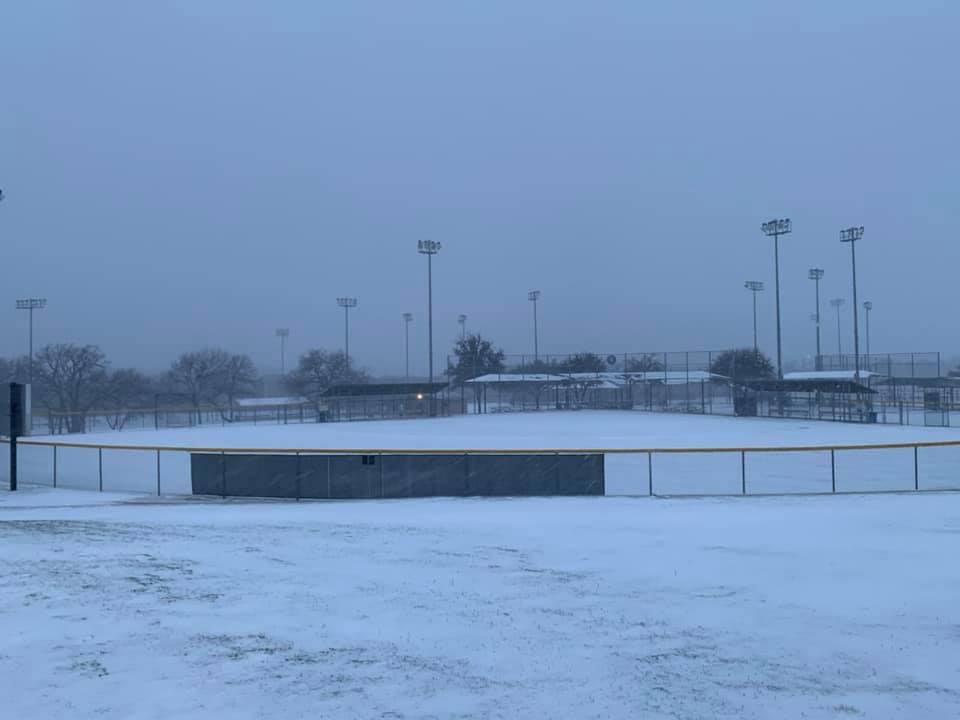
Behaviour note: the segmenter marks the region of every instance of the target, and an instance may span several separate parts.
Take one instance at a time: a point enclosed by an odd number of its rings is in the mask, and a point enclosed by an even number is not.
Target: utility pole
[[[413,318],[413,314],[409,312],[406,312],[401,315],[404,321],[405,337],[405,376],[408,383],[410,379],[409,352],[409,325]]]
[[[348,297],[339,297],[337,300],[337,305],[344,308],[345,328],[345,363],[347,372],[349,372],[350,366],[349,335],[349,312],[350,308],[356,307],[358,302],[356,298]]]
[[[871,354],[870,333],[870,313],[873,308],[873,304],[872,301],[864,301],[863,306],[865,311],[866,327],[866,359],[867,370],[870,371],[870,358]]]
[[[528,292],[528,300],[532,302],[533,306],[534,347],[534,362],[538,363],[538,320],[537,307],[538,301],[541,296],[541,291],[537,290]]]
[[[29,313],[29,353],[28,357],[29,363],[29,367],[28,371],[29,377],[29,384],[33,387],[34,371],[33,334],[33,311],[45,308],[48,301],[44,298],[27,298],[16,300],[16,308],[19,310],[27,310]]]
[[[760,281],[746,281],[743,286],[752,292],[753,304],[753,342],[755,354],[759,352],[758,345],[757,318],[757,293],[764,290],[764,284]]]
[[[840,309],[844,303],[844,298],[835,298],[830,301],[831,306],[835,307],[837,320],[837,337],[838,341],[837,350],[841,366],[843,365],[842,342],[840,314]]]
[[[433,340],[432,297],[432,257],[440,252],[441,246],[440,241],[420,240],[417,246],[418,253],[426,255],[428,267],[428,366],[430,389],[430,416],[435,416],[436,412],[435,408],[433,388],[432,388],[434,373]]]
[[[285,345],[286,339],[289,335],[290,331],[286,328],[279,328],[275,330],[275,335],[280,338],[281,371],[281,376],[285,376]]]
[[[765,235],[774,237],[775,273],[776,307],[777,362],[778,379],[783,379],[781,326],[780,295],[779,266],[779,236],[792,233],[792,221],[788,218],[771,220],[762,224],[762,230]]]
[[[816,353],[815,370],[822,370],[821,339],[820,300],[820,294],[819,292],[820,282],[824,275],[824,270],[820,268],[811,268],[808,273],[808,278],[815,281],[815,313],[814,317],[816,325]]]
[[[856,259],[855,250],[856,242],[862,238],[864,233],[864,226],[846,228],[840,232],[840,239],[842,243],[849,243],[851,251],[852,271],[853,303],[854,329],[855,378],[859,382],[860,369],[858,320],[859,310],[857,295]]]

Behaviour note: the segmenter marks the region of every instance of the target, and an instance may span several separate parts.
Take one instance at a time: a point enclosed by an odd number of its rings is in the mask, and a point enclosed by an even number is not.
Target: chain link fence
[[[960,489],[960,441],[923,442],[879,445],[790,447],[660,448],[569,448],[514,450],[449,449],[400,451],[371,448],[366,450],[218,448],[108,445],[22,440],[17,445],[20,485],[163,495],[197,495],[194,472],[198,456],[210,461],[224,473],[211,489],[201,490],[226,497],[250,494],[239,480],[252,465],[282,456],[290,459],[291,470],[277,479],[298,493],[307,486],[305,473],[317,457],[335,454],[372,478],[364,498],[382,497],[384,466],[411,471],[393,480],[410,489],[409,497],[440,495],[435,484],[416,490],[417,485],[445,475],[432,466],[427,472],[411,470],[411,463],[428,456],[446,457],[461,465],[479,464],[490,458],[537,456],[543,458],[577,455],[602,456],[603,494],[637,496],[722,495],[898,492]],[[555,495],[550,477],[538,475],[537,467],[510,470],[530,474],[531,484],[514,487],[513,495]],[[0,484],[8,484],[10,443],[0,442]],[[314,497],[339,498],[336,492],[318,495],[296,494],[297,499]]]

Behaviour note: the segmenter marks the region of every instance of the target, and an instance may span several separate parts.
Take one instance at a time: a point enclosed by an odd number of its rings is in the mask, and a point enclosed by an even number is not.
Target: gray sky
[[[415,240],[429,237],[445,244],[435,263],[435,335],[439,358],[457,335],[457,315],[511,352],[532,350],[529,289],[541,289],[541,352],[706,349],[751,343],[750,299],[743,280],[765,280],[770,291],[761,296],[761,344],[774,352],[772,243],[760,233],[760,222],[777,215],[792,217],[796,231],[781,242],[784,354],[796,357],[813,351],[813,290],[806,268],[825,267],[823,298],[847,297],[844,345],[851,344],[849,251],[837,241],[841,226],[866,225],[858,256],[861,300],[871,299],[873,351],[959,350],[952,304],[960,257],[958,203],[960,6],[950,2],[615,2],[334,2],[239,0],[160,2],[35,0],[5,5],[0,20],[0,157],[2,277],[0,355],[26,350],[26,314],[12,309],[17,296],[46,296],[51,304],[36,319],[37,340],[99,343],[116,364],[163,369],[177,353],[209,344],[251,354],[264,368],[279,366],[275,327],[291,328],[289,358],[309,346],[341,347],[343,322],[335,297],[357,295],[350,351],[376,372],[402,369],[402,311],[413,311],[414,371],[426,369],[426,267]],[[825,351],[835,350],[835,323],[825,311]]]

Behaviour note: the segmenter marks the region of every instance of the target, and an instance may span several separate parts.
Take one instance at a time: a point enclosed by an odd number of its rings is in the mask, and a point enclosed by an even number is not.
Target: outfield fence
[[[960,440],[888,444],[784,447],[656,448],[540,448],[536,449],[468,448],[409,449],[405,448],[224,448],[135,445],[102,445],[23,439],[18,442],[19,481],[23,485],[162,495],[212,494],[226,496],[321,498],[333,499],[449,495],[526,495],[593,494],[641,496],[790,494],[960,490]],[[572,492],[559,478],[560,457],[601,458],[602,492]],[[510,481],[470,485],[471,473],[491,462],[489,458],[508,458],[490,471]],[[205,463],[209,475],[211,458],[215,458],[223,482],[202,484],[203,492],[198,494],[197,467]],[[9,482],[9,443],[0,443],[0,482]],[[362,478],[363,490],[336,490],[345,472]],[[251,490],[250,476],[267,475],[260,486],[267,491]],[[450,491],[449,477],[463,473],[466,480]],[[268,464],[269,458],[287,458],[286,464]],[[339,458],[335,462],[317,463],[320,458]]]

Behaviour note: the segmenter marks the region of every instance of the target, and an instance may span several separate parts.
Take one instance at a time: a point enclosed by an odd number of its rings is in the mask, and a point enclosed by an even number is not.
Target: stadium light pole
[[[346,369],[349,373],[350,365],[349,336],[349,312],[350,308],[356,307],[358,302],[356,298],[348,297],[340,297],[336,299],[337,305],[344,308],[345,328],[345,363]]]
[[[764,290],[764,284],[760,281],[747,281],[743,284],[745,288],[751,291],[753,300],[753,341],[755,353],[759,352],[758,345],[757,320],[757,293]]]
[[[280,340],[281,375],[285,377],[285,349],[286,339],[289,335],[290,332],[288,328],[277,328],[275,334]]]
[[[843,243],[849,243],[851,249],[853,302],[855,373],[855,380],[859,380],[860,371],[858,319],[859,309],[857,297],[856,261],[855,250],[856,242],[862,238],[864,233],[864,226],[852,227],[841,230],[840,235],[840,241]]]
[[[405,336],[405,376],[408,383],[410,378],[409,353],[409,325],[413,318],[413,314],[409,312],[402,313],[402,319],[404,320]]]
[[[816,325],[816,353],[815,370],[822,370],[821,349],[821,331],[820,308],[820,295],[819,290],[820,286],[820,282],[824,275],[824,270],[820,268],[811,268],[808,272],[808,278],[815,281],[815,311],[814,318]]]
[[[428,274],[428,367],[430,390],[430,400],[429,404],[431,417],[435,415],[435,407],[433,390],[432,386],[434,374],[432,306],[432,257],[440,252],[441,246],[440,241],[420,240],[417,245],[417,252],[427,256]]]
[[[872,301],[865,301],[863,305],[865,312],[866,328],[866,361],[868,372],[870,368],[871,345],[870,340],[870,313],[873,308],[873,304]]]
[[[33,370],[34,366],[33,343],[33,312],[46,307],[48,301],[44,298],[28,298],[16,300],[16,308],[19,310],[27,310],[29,313],[29,353],[28,357],[29,365],[29,382],[32,387],[33,383]]]
[[[837,322],[837,333],[838,343],[837,350],[841,365],[843,364],[842,353],[841,320],[840,322],[840,310],[844,303],[844,298],[835,298],[830,301],[831,306],[835,307]]]
[[[774,237],[776,314],[777,354],[777,371],[779,379],[783,380],[780,300],[779,263],[779,236],[792,233],[792,221],[788,218],[770,220],[762,224],[762,230],[765,235]]]
[[[537,290],[528,292],[528,300],[532,302],[533,306],[534,343],[534,363],[538,362],[538,318],[537,309],[538,301],[541,296],[541,291]]]
[[[460,337],[461,341],[465,339],[465,328],[466,324],[467,316],[466,314],[460,314],[458,317],[458,323],[460,326]]]

